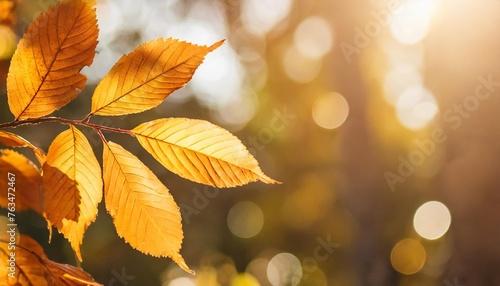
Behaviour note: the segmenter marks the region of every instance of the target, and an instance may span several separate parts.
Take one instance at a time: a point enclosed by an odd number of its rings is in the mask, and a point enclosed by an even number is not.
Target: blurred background
[[[111,219],[101,203],[98,220],[89,227],[83,242],[83,268],[103,285],[229,285],[233,286],[252,285],[500,285],[500,177],[497,173],[500,169],[500,0],[462,1],[426,0],[315,0],[187,0],[97,0],[97,10],[100,32],[97,54],[91,67],[83,69],[88,78],[87,86],[77,99],[55,115],[82,119],[90,109],[90,98],[96,85],[118,59],[142,43],[160,37],[173,37],[199,44],[211,44],[221,39],[227,39],[222,47],[209,54],[187,87],[174,93],[158,108],[141,114],[116,118],[94,117],[93,123],[129,128],[158,117],[187,117],[208,120],[229,130],[239,137],[259,161],[264,172],[284,184],[272,185],[257,183],[234,189],[215,189],[186,181],[165,170],[133,140],[123,135],[105,134],[107,139],[118,142],[142,159],[168,187],[181,208],[185,237],[181,253],[198,275],[190,277],[167,258],[153,258],[134,250],[117,236]],[[0,26],[0,120],[4,122],[14,119],[6,103],[5,80],[9,59],[28,24],[56,1],[23,0],[16,7],[17,20],[13,31],[7,26]],[[38,239],[52,260],[75,265],[75,258],[67,241],[56,232],[50,245],[44,220],[28,211],[18,221],[20,231]],[[45,128],[36,126],[19,128],[15,131],[45,150],[64,126],[47,123]],[[90,130],[79,129],[86,134],[99,159],[103,151],[99,137]]]

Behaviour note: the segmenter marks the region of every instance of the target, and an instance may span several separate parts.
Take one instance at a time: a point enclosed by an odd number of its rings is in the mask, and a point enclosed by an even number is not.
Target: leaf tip
[[[264,183],[269,184],[276,184],[280,185],[284,183],[281,183],[283,182],[277,181],[265,175],[264,176],[260,176],[259,179],[261,181]]]
[[[225,39],[223,39],[213,44],[209,47],[208,46],[208,50],[209,52],[214,50],[221,46],[225,41]]]
[[[195,275],[195,271],[191,270],[184,260],[184,258],[178,253],[176,253],[176,254],[172,256],[172,260],[182,269],[188,273],[192,275]]]

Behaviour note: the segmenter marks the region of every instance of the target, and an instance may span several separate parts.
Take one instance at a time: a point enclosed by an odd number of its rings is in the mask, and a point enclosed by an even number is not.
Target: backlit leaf
[[[67,104],[77,96],[79,90],[82,90],[86,82],[86,77],[79,72],[82,68],[91,64],[94,57],[98,34],[97,23],[94,9],[82,0],[68,0],[59,3],[36,19],[28,28],[23,38],[19,43],[16,51],[12,58],[7,80],[8,102],[11,111],[17,119],[37,118],[49,114]]]
[[[156,120],[141,124],[132,130],[141,145],[166,168],[182,177],[196,182],[219,187],[232,187],[246,184],[260,179],[263,183],[279,183],[264,174],[256,161],[239,139],[224,129],[206,121],[182,118],[169,118]]]
[[[0,131],[0,144],[3,144],[7,146],[16,148],[17,147],[28,147],[32,149],[41,165],[43,165],[43,164],[45,160],[45,154],[42,150],[35,146],[25,139],[13,133],[8,132]]]
[[[7,208],[9,202],[9,198],[15,198],[15,207],[16,211],[23,211],[31,209],[42,215],[42,204],[40,187],[42,180],[39,168],[23,155],[11,150],[0,150],[0,187],[2,191],[0,193],[0,206]],[[15,178],[14,182],[9,180],[8,172],[15,175],[10,178]],[[8,196],[10,192],[12,195]]]
[[[132,247],[144,253],[161,257],[168,256],[183,269],[188,272],[192,272],[188,267],[179,252],[181,248],[183,236],[180,211],[169,191],[153,173],[135,156],[116,143],[110,142],[104,144],[103,165],[106,209],[113,218],[119,236],[124,238]]]
[[[81,286],[85,285],[96,286],[102,285],[94,281],[91,276],[81,269],[69,265],[57,263],[48,259],[45,254],[41,246],[33,239],[25,235],[21,235],[15,249],[15,262],[16,262],[14,278],[8,276],[9,266],[8,260],[10,257],[11,250],[8,243],[9,239],[8,235],[0,235],[0,285],[46,286]]]
[[[92,114],[112,116],[138,113],[157,106],[172,92],[184,86],[192,77],[196,69],[202,62],[206,54],[212,51],[221,45],[223,41],[218,42],[209,47],[196,45],[169,38],[153,40],[142,45],[129,54],[122,57],[98,85],[92,98]]]
[[[44,198],[44,210],[46,218],[68,239],[80,260],[81,260],[80,248],[85,230],[95,220],[97,213],[97,206],[102,198],[102,183],[100,166],[87,139],[77,128],[71,125],[69,130],[63,132],[56,137],[49,148],[46,162],[43,166],[43,175],[42,186]]]

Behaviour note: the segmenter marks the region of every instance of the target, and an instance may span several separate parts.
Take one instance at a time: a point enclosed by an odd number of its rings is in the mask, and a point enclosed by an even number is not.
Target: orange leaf
[[[35,146],[25,139],[13,133],[8,132],[0,131],[0,144],[3,144],[7,146],[16,148],[17,147],[28,147],[32,149],[41,165],[43,165],[43,164],[45,160],[45,153],[40,149]]]
[[[15,274],[12,275],[14,278],[8,276],[10,270],[10,266],[8,260],[12,251],[9,247],[8,240],[7,235],[0,235],[0,266],[0,285],[7,285],[48,286],[81,286],[85,285],[96,286],[102,285],[94,281],[91,276],[81,269],[68,265],[57,263],[52,261],[47,258],[41,246],[33,239],[25,235],[21,235],[15,249]]]
[[[160,119],[141,124],[132,130],[141,145],[166,168],[182,177],[196,182],[219,187],[232,187],[246,184],[260,179],[263,183],[279,183],[264,174],[253,157],[239,139],[224,129],[206,121],[182,118],[170,118],[168,119]]]
[[[77,96],[78,90],[83,89],[87,78],[79,72],[82,68],[91,64],[94,57],[98,34],[97,23],[94,9],[82,0],[68,0],[59,3],[36,19],[28,28],[23,38],[19,43],[16,51],[12,58],[7,80],[8,102],[11,111],[17,119],[37,118],[49,114],[67,104]]]
[[[168,190],[152,172],[135,156],[116,143],[110,142],[104,144],[103,161],[106,208],[113,218],[119,236],[124,238],[132,247],[144,253],[162,257],[167,256],[171,258],[185,271],[193,273],[186,264],[179,252],[181,248],[183,233],[179,208]]]
[[[22,155],[12,150],[0,150],[0,187],[2,191],[0,193],[0,206],[7,208],[10,202],[9,198],[14,199],[16,212],[31,209],[42,215],[42,205],[40,188],[41,184],[41,177],[40,170],[28,159]],[[8,173],[14,174],[9,177]],[[9,178],[14,178],[13,182]]]
[[[172,92],[184,86],[192,77],[196,69],[202,62],[206,54],[212,51],[221,45],[223,41],[218,42],[209,47],[196,45],[169,38],[153,40],[142,45],[129,54],[122,57],[98,85],[92,98],[92,107],[91,114],[112,116],[138,113],[158,106]]]
[[[46,218],[69,240],[79,259],[81,260],[80,248],[85,230],[95,219],[97,215],[97,206],[102,198],[102,183],[100,166],[87,139],[77,128],[71,125],[69,130],[63,132],[56,137],[49,148],[46,162],[43,166],[43,175],[42,186],[44,198],[44,210]]]
[[[43,262],[50,272],[50,277],[49,281],[52,282],[48,285],[59,285],[64,286],[68,285],[73,286],[103,286],[99,283],[96,283],[92,277],[81,269],[70,265],[57,263],[44,257]]]

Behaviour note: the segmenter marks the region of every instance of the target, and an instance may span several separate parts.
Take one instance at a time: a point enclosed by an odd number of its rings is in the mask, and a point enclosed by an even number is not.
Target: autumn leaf
[[[42,177],[37,166],[24,156],[12,150],[5,149],[7,150],[0,150],[0,179],[0,187],[2,191],[0,194],[0,206],[7,209],[10,201],[9,198],[15,198],[15,207],[16,211],[23,211],[31,209],[42,215],[42,203],[40,190]],[[8,178],[8,173],[11,173],[15,179],[14,185]],[[10,192],[13,196],[9,195]]]
[[[103,286],[99,283],[96,283],[92,277],[81,269],[70,265],[57,263],[44,257],[43,262],[48,269],[51,275],[49,277],[48,281],[50,281],[49,286],[54,285],[59,285],[64,286],[68,285],[73,286]]]
[[[27,147],[32,149],[41,165],[45,162],[45,154],[42,150],[35,146],[25,139],[20,136],[13,133],[8,132],[0,131],[0,144],[3,144],[7,146],[16,148],[19,147]]]
[[[73,126],[68,130],[63,132],[56,137],[49,148],[46,162],[43,166],[43,175],[42,186],[44,198],[44,212],[47,219],[69,240],[79,259],[81,260],[80,246],[82,242],[84,233],[87,228],[95,219],[97,215],[97,206],[102,198],[102,188],[101,169],[90,144],[83,134]]]
[[[13,133],[0,131],[0,143],[10,148],[26,147],[33,150],[40,164],[42,171],[24,156],[12,150],[0,150],[0,172],[16,174],[16,210],[34,209],[47,220],[51,236],[53,225],[68,239],[78,259],[83,261],[80,248],[87,228],[96,218],[104,184],[105,205],[114,222],[118,234],[135,249],[156,257],[169,257],[185,271],[193,274],[180,254],[183,238],[180,210],[166,186],[135,156],[116,143],[106,141],[102,130],[128,134],[138,139],[139,143],[163,165],[180,176],[197,182],[220,187],[233,187],[259,180],[266,183],[280,183],[265,175],[241,141],[224,129],[205,121],[180,118],[160,119],[142,124],[130,131],[89,122],[93,115],[114,116],[138,113],[157,107],[174,91],[185,86],[208,54],[223,44],[222,40],[210,46],[197,45],[173,39],[158,39],[145,43],[120,59],[98,85],[92,97],[90,113],[82,120],[46,116],[71,102],[84,87],[87,78],[79,72],[92,63],[97,42],[98,32],[95,10],[96,0],[62,0],[32,23],[19,43],[10,63],[6,84],[9,108],[16,120],[0,124],[0,128],[11,128],[48,122],[58,122],[70,126],[53,140],[47,154],[23,138]],[[50,261],[39,244],[27,236],[17,234],[16,263],[16,278],[7,278],[11,243],[7,232],[0,229],[0,272],[0,285],[97,285],[90,275],[75,267]],[[103,140],[103,172],[86,137],[74,126],[83,126],[93,128]],[[0,21],[14,21],[12,10],[17,1],[0,1]],[[6,175],[0,178],[0,186],[4,191],[15,187]],[[0,206],[9,206],[8,191],[0,194]]]
[[[183,237],[180,210],[168,190],[146,165],[142,163],[139,159],[116,143],[110,142],[104,144],[103,161],[104,184],[106,209],[112,217],[119,236],[124,238],[132,247],[144,253],[159,257],[168,256],[183,269],[188,272],[193,273],[186,264],[179,252],[181,247]]]
[[[220,187],[232,187],[246,184],[260,179],[263,183],[279,183],[264,174],[256,161],[239,139],[224,129],[206,121],[182,118],[169,118],[167,119],[159,119],[141,124],[132,130],[140,144],[156,159],[166,168],[184,178],[200,183]]]
[[[86,77],[79,72],[85,66],[89,66],[93,60],[97,43],[98,30],[95,10],[83,0],[68,0],[59,3],[36,19],[29,27],[17,47],[12,59],[7,80],[8,102],[11,111],[18,120],[40,117],[51,113],[72,101],[83,88],[86,82]]]
[[[196,69],[202,62],[206,54],[219,47],[224,41],[218,42],[209,47],[196,45],[169,38],[153,40],[142,45],[129,54],[122,57],[96,87],[92,100],[91,114],[112,116],[138,113],[158,106],[172,92],[184,86],[192,77]]]
[[[2,234],[0,237],[0,269],[0,285],[46,286],[85,286],[83,285],[97,286],[102,285],[94,281],[92,277],[81,269],[69,265],[57,263],[48,259],[45,254],[41,246],[34,240],[28,236],[21,235],[15,249],[15,272],[14,279],[8,276],[10,269],[9,261],[11,250],[8,243],[9,239],[8,235]]]

